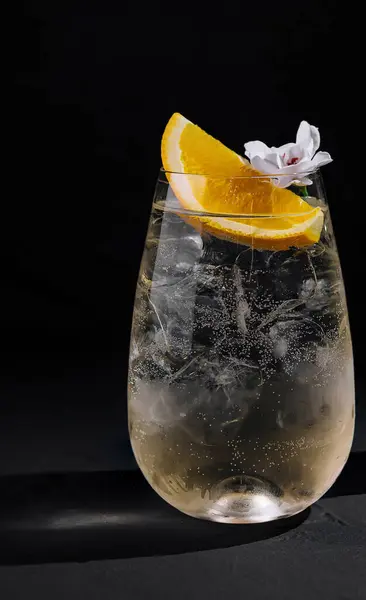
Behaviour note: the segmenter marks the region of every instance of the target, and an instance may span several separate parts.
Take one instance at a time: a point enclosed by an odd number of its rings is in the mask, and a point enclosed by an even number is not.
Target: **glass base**
[[[272,483],[257,477],[242,475],[225,479],[212,490],[211,501],[197,513],[187,512],[190,516],[222,523],[233,524],[239,524],[262,523],[295,515],[305,509],[308,503],[302,502],[294,504],[285,501],[281,490]]]

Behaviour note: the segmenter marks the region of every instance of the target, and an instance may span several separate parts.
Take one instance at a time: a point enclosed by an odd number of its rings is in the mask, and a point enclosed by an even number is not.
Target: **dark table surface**
[[[365,598],[366,574],[366,494],[358,494],[325,499],[319,502],[306,514],[303,522],[292,521],[290,530],[285,526],[267,529],[259,527],[260,534],[248,533],[252,526],[230,527],[198,522],[174,513],[162,506],[158,510],[130,511],[127,522],[119,513],[98,515],[94,524],[91,512],[83,521],[80,513],[75,523],[75,513],[58,515],[58,522],[53,521],[53,527],[63,529],[64,558],[75,553],[75,544],[80,547],[81,538],[86,549],[85,558],[94,554],[102,544],[106,557],[112,550],[120,552],[120,557],[80,561],[74,556],[71,561],[0,566],[0,595],[3,600],[18,600],[26,597],[58,600],[82,598],[144,600],[148,598],[172,599],[237,598],[267,599],[326,598],[360,600]],[[18,541],[21,549],[22,537],[30,547],[30,541],[24,532]],[[34,530],[29,532],[33,538],[42,536]],[[40,543],[32,541],[34,548]],[[1,553],[6,560],[6,550]]]
[[[342,474],[329,493],[309,510],[291,519],[255,526],[227,526],[198,521],[180,514],[157,497],[137,470],[129,446],[126,427],[124,358],[116,355],[106,357],[68,352],[67,358],[54,355],[19,356],[17,361],[11,360],[1,381],[0,458],[0,599],[5,600],[27,598],[128,600],[198,598],[307,598],[364,599],[366,586],[366,423],[362,380],[357,380],[358,418],[353,452]]]

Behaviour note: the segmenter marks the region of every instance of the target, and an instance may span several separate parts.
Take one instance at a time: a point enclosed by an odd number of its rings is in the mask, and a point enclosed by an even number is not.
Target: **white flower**
[[[260,172],[275,176],[282,175],[275,180],[277,187],[287,187],[293,183],[308,185],[313,182],[306,176],[316,169],[332,161],[330,154],[326,152],[317,152],[320,145],[320,136],[318,128],[309,124],[308,122],[302,121],[297,132],[296,143],[288,143],[278,148],[274,147],[269,148],[267,145],[259,141],[252,141],[245,144],[245,152],[253,167]]]

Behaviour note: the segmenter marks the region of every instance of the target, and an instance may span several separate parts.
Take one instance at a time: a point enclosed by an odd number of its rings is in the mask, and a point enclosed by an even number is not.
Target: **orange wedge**
[[[301,198],[289,190],[277,187],[268,178],[251,167],[247,161],[176,112],[168,122],[162,138],[161,152],[163,165],[174,193],[185,210],[208,214],[198,216],[182,213],[182,217],[198,229],[207,231],[215,236],[261,249],[287,249],[291,246],[301,247],[311,245],[319,241],[324,219],[321,208],[314,208]],[[249,218],[239,218],[239,215],[254,215]]]

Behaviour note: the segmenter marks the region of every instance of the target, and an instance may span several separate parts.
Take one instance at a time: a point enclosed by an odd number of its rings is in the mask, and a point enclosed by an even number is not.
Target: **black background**
[[[5,446],[0,463],[2,473],[121,467],[130,464],[125,417],[125,388],[130,325],[135,287],[156,177],[160,164],[160,138],[168,118],[176,110],[240,153],[246,140],[261,139],[274,146],[294,139],[301,118],[321,128],[322,149],[330,152],[335,162],[323,169],[346,285],[358,378],[362,379],[363,305],[360,284],[363,275],[364,229],[360,215],[365,196],[362,181],[363,98],[358,88],[361,39],[357,32],[357,15],[334,2],[279,3],[232,2],[215,10],[212,5],[180,6],[174,10],[160,3],[82,2],[28,1],[24,3],[12,33],[11,55],[16,64],[9,122],[11,131],[7,148],[9,164],[3,176],[9,190],[3,199],[5,214],[1,227],[2,260],[1,271],[3,308],[0,313],[2,355],[1,438]]]
[[[29,596],[59,599],[172,598],[268,598],[363,599],[365,584],[365,484],[366,416],[363,344],[365,338],[363,290],[365,230],[363,218],[364,207],[364,20],[351,2],[316,0],[301,2],[236,1],[186,4],[80,0],[25,0],[13,21],[2,19],[9,38],[3,57],[14,67],[9,106],[3,112],[2,211],[0,221],[1,277],[0,306],[0,597],[15,600]],[[354,451],[341,475],[326,497],[298,517],[305,520],[299,527],[287,520],[271,526],[227,527],[186,518],[159,499],[135,469],[126,427],[126,382],[129,336],[135,287],[155,182],[160,164],[160,137],[172,112],[179,111],[239,153],[245,141],[257,138],[274,145],[293,140],[301,118],[321,128],[322,146],[335,160],[323,170],[346,286],[355,354],[358,413]],[[275,538],[277,525],[283,533]]]

